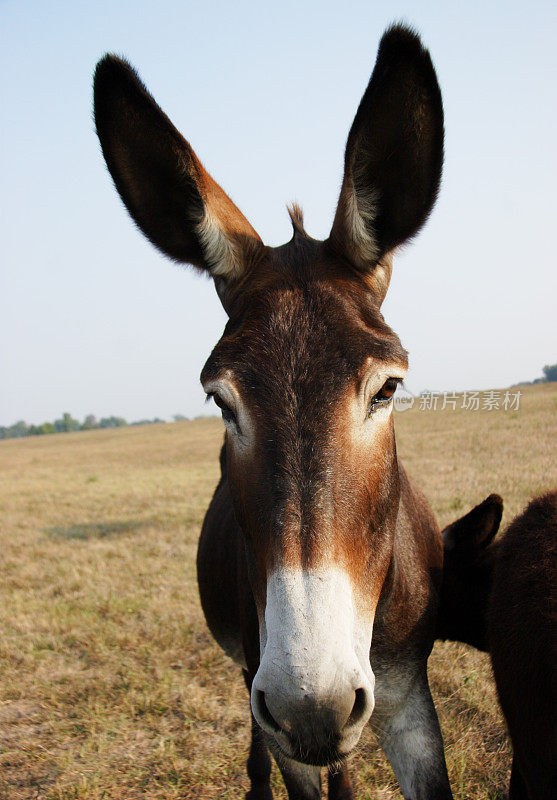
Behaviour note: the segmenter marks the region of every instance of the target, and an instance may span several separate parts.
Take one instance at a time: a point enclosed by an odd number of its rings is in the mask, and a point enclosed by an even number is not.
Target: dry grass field
[[[190,422],[0,441],[0,799],[5,800],[134,800],[141,797],[156,800],[242,798],[247,785],[244,767],[249,737],[248,699],[237,668],[217,649],[205,626],[198,601],[195,576],[196,543],[203,515],[216,482],[222,426],[217,418]],[[418,407],[397,415],[397,446],[409,471],[423,487],[442,526],[495,490],[505,498],[505,524],[536,494],[557,484],[555,445],[557,438],[557,385],[524,388],[520,411],[420,411]],[[497,706],[487,658],[463,645],[437,643],[430,661],[431,681],[445,739],[447,761],[455,798],[485,800],[506,797],[510,748]],[[350,762],[359,798],[382,800],[400,797],[391,769],[369,733]],[[277,799],[286,796],[276,769],[272,776]]]

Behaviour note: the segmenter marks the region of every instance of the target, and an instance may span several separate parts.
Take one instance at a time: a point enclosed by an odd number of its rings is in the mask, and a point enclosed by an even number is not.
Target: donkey
[[[380,43],[376,64],[347,139],[343,182],[331,233],[324,242],[307,235],[299,208],[290,209],[294,236],[278,248],[265,247],[255,230],[201,164],[193,150],[160,109],[128,63],[108,54],[97,64],[94,89],[95,122],[105,160],[121,198],[138,227],[165,254],[209,274],[230,320],[202,371],[201,385],[221,410],[226,432],[221,458],[221,478],[206,515],[200,539],[197,565],[201,601],[208,625],[219,645],[242,667],[251,698],[252,742],[247,766],[251,800],[271,799],[269,749],[275,757],[291,799],[310,800],[321,796],[321,766],[329,767],[329,798],[353,797],[344,761],[370,718],[406,798],[436,800],[451,798],[439,725],[428,685],[426,666],[433,642],[443,552],[439,529],[428,505],[397,459],[392,413],[394,392],[407,372],[407,353],[379,311],[391,277],[393,250],[416,235],[434,206],[441,178],[444,136],[442,98],[429,54],[413,31],[397,24],[386,31]]]
[[[493,494],[468,514],[443,530],[445,555],[443,585],[437,631],[437,638],[463,641],[490,653],[499,700],[507,723],[513,747],[513,757],[509,794],[510,800],[553,800],[557,793],[557,490],[533,500],[522,514],[513,521],[502,538],[492,543],[501,519],[502,500]]]

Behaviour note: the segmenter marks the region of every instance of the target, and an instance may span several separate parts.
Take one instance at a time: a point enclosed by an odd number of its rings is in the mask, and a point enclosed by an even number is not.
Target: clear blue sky
[[[153,94],[268,244],[280,244],[291,236],[284,204],[296,198],[305,208],[307,232],[320,239],[328,235],[337,199],[346,134],[372,69],[381,32],[391,21],[403,19],[417,27],[434,58],[444,96],[446,115],[446,163],[440,200],[424,232],[397,259],[384,314],[410,352],[409,389],[497,388],[540,375],[542,364],[557,362],[555,222],[556,63],[556,7],[554,2],[255,2],[51,2],[0,0],[0,81],[2,100],[0,339],[0,425],[22,419],[37,423],[70,410],[75,416],[119,414],[129,419],[204,412],[199,372],[226,321],[210,282],[164,260],[139,234],[127,216],[105,170],[91,120],[91,78],[96,60],[107,50],[123,54],[133,63]]]

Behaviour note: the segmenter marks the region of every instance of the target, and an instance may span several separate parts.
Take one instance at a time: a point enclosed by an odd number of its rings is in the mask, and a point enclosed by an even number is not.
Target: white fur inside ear
[[[356,262],[359,267],[366,270],[378,260],[380,254],[373,233],[373,225],[377,212],[377,195],[371,188],[364,196],[361,192],[358,196],[353,188],[348,192],[346,201],[347,229],[351,237]]]
[[[205,258],[209,266],[209,270],[213,278],[217,276],[227,279],[239,277],[242,270],[242,262],[236,247],[206,207],[203,219],[197,226],[197,232]]]

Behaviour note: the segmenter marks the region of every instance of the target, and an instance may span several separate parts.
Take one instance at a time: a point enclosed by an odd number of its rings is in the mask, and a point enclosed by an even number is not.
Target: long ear
[[[374,70],[357,112],[347,140],[344,177],[330,241],[337,251],[341,252],[360,270],[369,276],[369,282],[381,302],[387,290],[391,271],[390,251],[417,233],[428,217],[437,196],[442,172],[444,132],[442,98],[429,53],[422,45],[417,34],[405,26],[397,25],[387,30],[381,40]]]
[[[481,503],[475,507],[467,514],[448,526],[442,532],[445,552],[454,552],[461,556],[473,558],[488,547],[498,531],[503,511],[503,500],[498,494],[491,494]]]
[[[94,118],[104,157],[117,189],[131,216],[150,241],[165,254],[180,262],[187,262],[210,273],[221,285],[238,279],[263,246],[256,232],[226,194],[204,169],[190,146],[155,102],[131,66],[125,60],[107,54],[97,65],[94,80]]]

